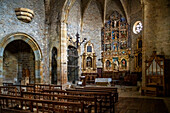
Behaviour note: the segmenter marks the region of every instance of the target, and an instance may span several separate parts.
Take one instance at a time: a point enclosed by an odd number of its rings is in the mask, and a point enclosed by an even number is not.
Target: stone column
[[[60,63],[61,67],[61,74],[60,72],[61,76],[61,82],[63,89],[66,87],[67,83],[67,47],[68,49],[67,44],[67,32],[66,23],[62,22],[64,23],[61,23],[61,43],[60,41],[61,45],[61,48],[60,46],[61,52],[60,56],[61,54],[61,65]]]
[[[169,23],[170,15],[170,10],[169,6],[170,2],[169,0],[143,0],[143,17],[144,23],[143,38],[143,42],[142,55],[143,53],[142,60],[142,85],[145,86],[145,60],[149,59],[153,51],[156,51],[158,55],[165,55],[165,58],[170,58],[170,28]]]
[[[3,56],[0,56],[0,85],[2,85],[3,81]]]
[[[38,83],[42,82],[41,81],[40,71],[41,69],[42,71],[42,67],[40,70],[40,61],[38,60],[37,60],[35,62],[35,81],[33,82]]]

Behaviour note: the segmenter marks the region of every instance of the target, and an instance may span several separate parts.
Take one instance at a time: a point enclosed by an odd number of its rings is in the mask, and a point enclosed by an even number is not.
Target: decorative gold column
[[[82,66],[83,64],[82,68],[83,66],[83,71],[86,71],[86,54],[84,52],[82,58],[83,61]]]
[[[95,72],[96,68],[96,56],[94,52],[93,54],[93,69]]]

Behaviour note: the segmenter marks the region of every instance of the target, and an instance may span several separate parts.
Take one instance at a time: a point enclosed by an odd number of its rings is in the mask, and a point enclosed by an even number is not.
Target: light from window
[[[137,21],[134,25],[133,27],[133,31],[136,35],[137,34],[141,32],[143,27],[141,21]]]

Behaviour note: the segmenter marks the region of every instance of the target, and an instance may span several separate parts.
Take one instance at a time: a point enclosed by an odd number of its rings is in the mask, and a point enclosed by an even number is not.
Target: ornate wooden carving
[[[94,47],[92,43],[89,41],[85,44],[84,49],[85,51],[82,56],[82,73],[96,73],[97,72],[96,61],[96,56],[94,51]]]
[[[114,11],[112,15],[111,15],[109,20],[105,23],[105,25],[103,29],[102,36],[102,47],[103,51],[102,55],[103,61],[103,70],[108,72],[111,71],[115,72],[122,71],[128,71],[129,69],[129,56],[128,39],[128,25],[125,18],[122,16],[116,11]],[[109,65],[106,65],[106,63],[108,64],[109,62]]]

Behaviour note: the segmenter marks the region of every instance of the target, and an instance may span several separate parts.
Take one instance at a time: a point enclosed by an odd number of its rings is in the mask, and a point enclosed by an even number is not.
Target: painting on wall
[[[91,46],[87,46],[87,52],[92,52],[92,47]]]

